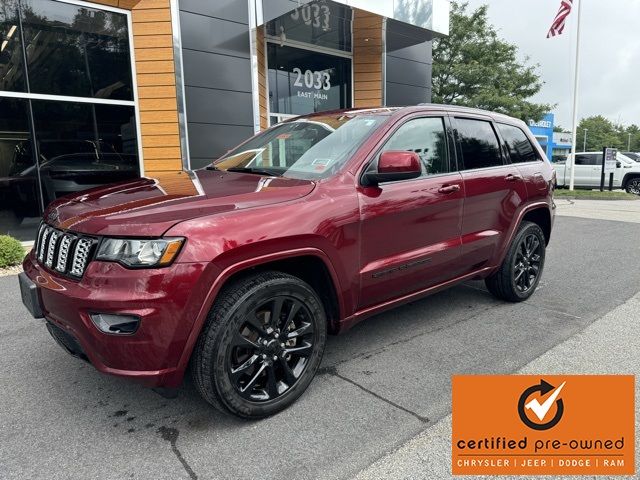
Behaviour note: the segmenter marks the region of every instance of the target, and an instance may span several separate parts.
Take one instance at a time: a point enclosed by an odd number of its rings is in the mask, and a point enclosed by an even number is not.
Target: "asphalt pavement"
[[[553,348],[524,367],[517,373],[537,375],[543,372],[547,374],[637,374],[640,370],[640,336],[629,333],[638,331],[638,312],[640,308],[640,293],[590,325],[586,329]],[[354,480],[423,480],[451,478],[451,451],[452,417],[450,414],[395,451],[383,457],[359,473]],[[504,475],[497,477],[477,477],[475,478],[517,479],[522,477]],[[636,470],[640,464],[640,450],[636,449]],[[640,398],[640,384],[636,382],[636,399]],[[636,432],[640,430],[640,418],[636,415]],[[558,479],[568,479],[577,477],[554,476]]]
[[[567,217],[557,218],[539,291],[526,303],[513,305],[494,300],[479,281],[466,284],[367,320],[344,335],[329,338],[321,372],[298,402],[282,413],[261,421],[242,421],[219,414],[198,397],[190,382],[181,389],[178,399],[168,400],[135,384],[97,373],[92,367],[67,355],[54,343],[41,322],[30,318],[20,303],[16,276],[0,278],[0,447],[0,479],[174,479],[185,478],[214,479],[348,479],[445,421],[450,412],[450,375],[460,373],[507,373],[516,372],[633,297],[640,288],[640,270],[637,266],[640,232],[640,224]]]

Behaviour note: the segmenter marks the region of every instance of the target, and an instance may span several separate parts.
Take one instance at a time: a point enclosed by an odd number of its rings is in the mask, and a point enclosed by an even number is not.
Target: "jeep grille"
[[[77,278],[81,278],[94,252],[94,249],[97,243],[97,239],[73,233],[60,230],[43,223],[40,227],[35,246],[35,250],[38,262],[47,268],[62,274]]]

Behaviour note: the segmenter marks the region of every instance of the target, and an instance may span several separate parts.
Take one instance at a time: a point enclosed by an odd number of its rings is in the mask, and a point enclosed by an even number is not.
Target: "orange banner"
[[[635,410],[634,406],[635,378],[630,375],[521,375],[479,376],[453,376],[452,381],[452,471],[454,475],[630,475],[635,473]]]

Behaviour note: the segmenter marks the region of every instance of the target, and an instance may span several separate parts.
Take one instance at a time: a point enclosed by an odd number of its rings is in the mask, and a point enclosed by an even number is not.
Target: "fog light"
[[[136,316],[111,314],[91,314],[90,317],[96,327],[103,332],[111,334],[129,335],[134,333],[138,328],[140,322],[140,318]]]

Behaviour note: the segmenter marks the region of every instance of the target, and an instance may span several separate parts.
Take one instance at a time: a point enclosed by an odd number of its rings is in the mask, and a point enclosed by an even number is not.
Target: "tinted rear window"
[[[575,160],[575,165],[602,165],[602,154],[577,154]]]
[[[498,124],[498,128],[506,144],[510,158],[513,163],[519,163],[537,161],[538,157],[533,146],[524,132],[520,128],[510,125],[502,124]]]
[[[490,122],[481,120],[456,118],[458,140],[462,156],[464,170],[482,168],[503,165],[503,162],[500,153],[498,140]]]

